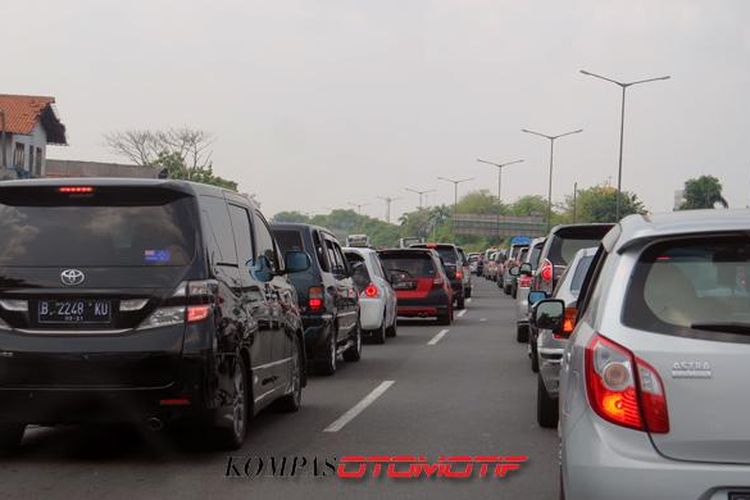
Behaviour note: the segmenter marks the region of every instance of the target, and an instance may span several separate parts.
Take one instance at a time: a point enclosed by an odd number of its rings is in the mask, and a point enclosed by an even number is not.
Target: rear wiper
[[[750,335],[750,323],[724,322],[716,322],[714,323],[694,323],[690,325],[690,328],[695,329],[720,332],[743,334],[747,334]]]

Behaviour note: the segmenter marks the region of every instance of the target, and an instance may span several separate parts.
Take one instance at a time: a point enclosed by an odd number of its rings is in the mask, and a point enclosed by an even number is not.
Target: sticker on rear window
[[[148,263],[165,263],[170,261],[170,254],[169,250],[163,249],[158,249],[156,250],[144,250],[144,261]]]

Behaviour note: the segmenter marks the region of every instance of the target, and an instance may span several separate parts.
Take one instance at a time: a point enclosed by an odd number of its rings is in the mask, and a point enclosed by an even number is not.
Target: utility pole
[[[498,179],[497,194],[498,202],[501,202],[502,174],[502,169],[507,166],[518,163],[524,162],[523,159],[516,160],[500,164],[480,159],[477,159],[477,162],[483,163],[494,166],[498,168]]]
[[[579,133],[583,131],[583,129],[579,129],[560,134],[553,136],[544,134],[527,129],[521,129],[522,132],[542,137],[548,139],[550,142],[550,152],[549,175],[548,193],[547,228],[548,233],[551,228],[552,200],[552,187],[553,172],[554,142],[555,140],[566,136]]]
[[[456,212],[458,200],[458,185],[462,183],[470,181],[474,179],[474,177],[470,178],[460,179],[455,179],[443,177],[438,176],[437,178],[446,182],[452,183],[454,186],[454,217]]]
[[[653,82],[667,80],[670,76],[664,76],[629,82],[622,82],[600,75],[583,70],[579,70],[582,74],[609,82],[619,86],[621,89],[621,115],[620,126],[619,149],[618,174],[616,208],[616,221],[620,221],[620,211],[622,183],[623,148],[624,140],[625,101],[626,93],[626,89],[631,86]]]
[[[357,210],[358,215],[361,215],[361,211],[362,207],[369,205],[368,203],[362,203],[358,204],[358,203],[349,202],[349,205],[358,209]]]
[[[573,223],[577,223],[577,182],[574,183],[573,204]]]
[[[421,210],[423,207],[423,196],[426,194],[436,191],[435,189],[426,190],[422,190],[422,191],[409,188],[405,188],[405,190],[419,195],[419,209]]]
[[[384,197],[377,197],[380,199],[386,202],[386,215],[385,217],[387,222],[390,223],[391,221],[391,206],[392,202],[401,199],[398,197],[392,197],[388,196]]]

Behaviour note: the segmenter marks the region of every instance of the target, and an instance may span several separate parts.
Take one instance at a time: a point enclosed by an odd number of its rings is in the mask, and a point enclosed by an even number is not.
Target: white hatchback
[[[396,336],[397,330],[397,302],[396,295],[389,282],[385,271],[376,251],[368,248],[345,247],[343,251],[352,269],[352,276],[357,287],[360,292],[360,321],[362,332],[378,344],[384,343],[386,338]]]

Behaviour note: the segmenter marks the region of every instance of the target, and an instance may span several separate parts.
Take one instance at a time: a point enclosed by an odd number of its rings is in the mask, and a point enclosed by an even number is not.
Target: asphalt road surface
[[[513,304],[494,284],[474,277],[474,296],[463,315],[448,328],[421,321],[401,321],[397,337],[382,345],[365,345],[360,363],[343,363],[334,377],[312,377],[303,395],[303,409],[297,414],[262,413],[254,420],[244,449],[232,453],[234,468],[228,467],[229,454],[160,433],[124,427],[90,428],[68,427],[28,429],[18,455],[0,461],[0,498],[111,498],[132,500],[136,498],[250,498],[263,499],[404,498],[457,499],[504,498],[557,499],[557,431],[538,428],[535,419],[536,377],[530,370],[524,345],[516,343]],[[414,479],[381,478],[340,479],[323,462],[349,455],[423,455],[431,464],[441,456],[528,456],[527,462],[503,478],[492,477],[457,479],[434,477]],[[272,456],[321,461],[317,477],[310,465],[292,477],[270,476],[268,462]],[[255,476],[258,458],[265,460],[263,475]],[[249,475],[244,475],[244,465],[250,457]]]

